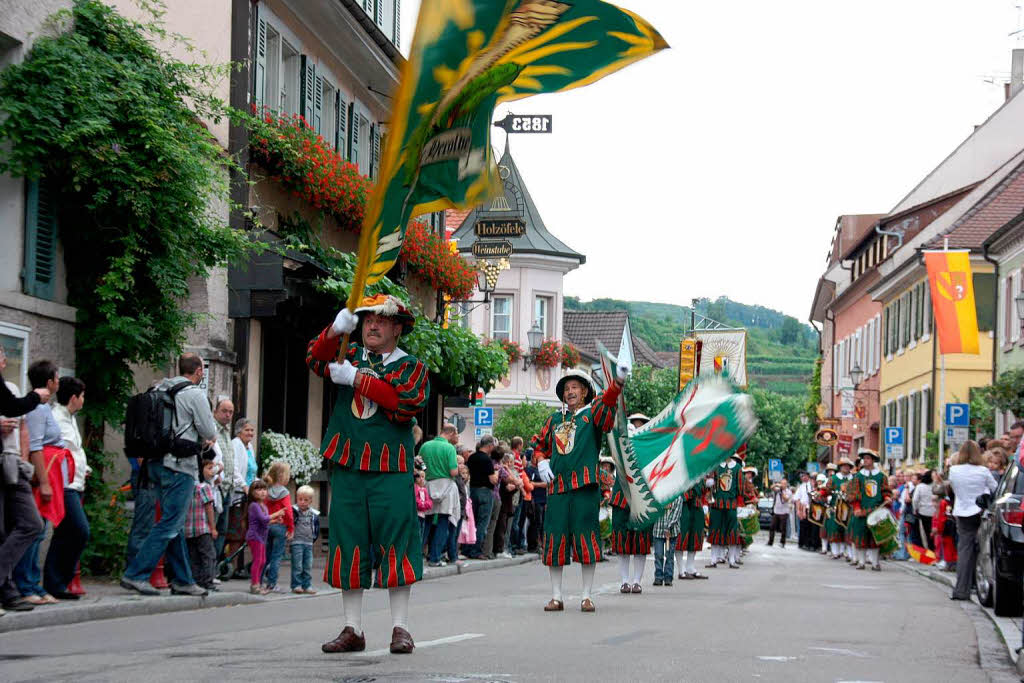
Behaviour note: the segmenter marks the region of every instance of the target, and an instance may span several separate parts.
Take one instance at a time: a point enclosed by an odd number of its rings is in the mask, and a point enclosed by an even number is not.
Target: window
[[[281,29],[273,24],[262,14],[266,11],[261,9],[257,39],[253,89],[255,102],[282,113],[297,114],[301,113],[301,94],[302,58],[294,40],[290,42],[284,36]]]
[[[29,341],[30,328],[8,323],[0,323],[0,346],[3,350],[7,360],[7,365],[4,371],[5,379],[19,386],[19,395],[27,391],[28,339]]]
[[[321,98],[322,102],[320,119],[317,130],[333,150],[337,150],[338,146],[337,127],[337,89],[324,77],[321,81]]]
[[[882,319],[883,321],[882,327],[883,327],[883,356],[889,356],[890,352],[890,306],[886,306],[883,311]]]
[[[906,440],[907,458],[913,458],[917,457],[917,445],[919,440],[920,428],[920,411],[919,394],[916,392],[912,392],[909,397],[909,432],[906,436]]]
[[[551,302],[550,298],[544,297],[537,297],[535,301],[534,318],[540,329],[544,332],[545,338],[549,338],[553,337],[553,333],[551,329]]]
[[[933,430],[933,411],[930,388],[926,387],[922,391],[922,410],[924,414],[922,422],[924,431],[929,432]]]
[[[508,296],[495,296],[492,300],[492,304],[491,337],[496,340],[511,340],[512,328],[512,297]]]
[[[281,45],[280,81],[281,83],[278,110],[284,113],[299,114],[301,106],[300,101],[300,85],[301,57],[299,51],[286,41],[282,40]]]
[[[56,292],[57,264],[57,244],[58,240],[56,206],[49,184],[44,180],[38,181],[26,181],[25,233],[23,280],[23,289],[25,294],[38,298],[54,300]]]
[[[932,329],[932,324],[933,314],[930,296],[930,284],[927,280],[923,285],[924,319],[923,328],[924,334],[930,336]]]
[[[838,394],[840,383],[840,375],[839,352],[840,348],[839,344],[834,344],[832,351],[832,372],[833,394]]]

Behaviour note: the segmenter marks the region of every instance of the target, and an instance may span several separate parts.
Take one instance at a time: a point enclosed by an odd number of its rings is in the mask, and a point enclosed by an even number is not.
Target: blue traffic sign
[[[486,427],[493,426],[494,413],[494,409],[489,407],[476,407],[474,410],[474,422],[477,427]]]
[[[769,460],[769,472],[783,472],[783,467],[782,460],[773,458]]]
[[[887,445],[895,445],[902,446],[904,443],[904,435],[902,427],[885,427],[885,439],[884,443]]]
[[[945,406],[945,425],[952,427],[969,427],[969,404],[965,403],[947,403]]]

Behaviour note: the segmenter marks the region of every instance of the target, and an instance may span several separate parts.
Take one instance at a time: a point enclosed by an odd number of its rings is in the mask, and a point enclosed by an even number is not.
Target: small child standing
[[[655,560],[655,573],[654,586],[672,586],[674,574],[674,550],[676,541],[680,528],[680,520],[682,509],[682,501],[677,498],[666,507],[661,516],[655,524],[652,532]]]
[[[420,522],[421,540],[421,544],[426,542],[427,521],[425,517],[426,513],[432,509],[433,504],[428,491],[425,485],[425,473],[421,470],[417,470],[414,476],[414,492],[417,512]]]
[[[269,592],[280,593],[284,591],[277,586],[281,561],[284,557],[287,542],[293,538],[294,530],[294,522],[291,499],[287,486],[290,479],[290,467],[286,461],[278,460],[272,463],[264,479],[269,488],[266,501],[268,512],[272,515],[277,512],[283,512],[277,521],[271,521],[268,534],[266,567],[263,573],[263,584]]]
[[[314,494],[313,488],[307,485],[297,488],[297,505],[293,506],[292,510],[294,522],[294,535],[292,540],[291,587],[293,592],[299,594],[315,594],[316,590],[311,587],[311,577],[313,546],[319,534],[319,511],[311,507]]]
[[[189,554],[194,583],[208,590],[217,591],[214,583],[216,556],[214,541],[217,537],[216,522],[216,514],[214,508],[214,491],[211,482],[216,473],[217,465],[214,461],[204,461],[202,471],[202,480],[195,483],[194,492],[187,517],[184,531]]]
[[[273,514],[269,514],[265,501],[267,497],[268,487],[264,481],[258,479],[253,481],[249,488],[248,527],[245,538],[253,558],[250,573],[250,593],[264,595],[269,592],[260,584],[260,580],[266,560],[266,549],[269,527],[271,522],[275,522],[284,516],[284,510],[279,510]]]

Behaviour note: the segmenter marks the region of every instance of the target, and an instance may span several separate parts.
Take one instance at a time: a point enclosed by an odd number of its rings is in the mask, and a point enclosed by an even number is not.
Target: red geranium
[[[408,227],[400,257],[407,265],[409,270],[429,283],[437,290],[448,295],[454,300],[466,300],[470,298],[476,283],[476,271],[455,251],[451,248],[446,240],[433,232],[424,223],[414,222]]]

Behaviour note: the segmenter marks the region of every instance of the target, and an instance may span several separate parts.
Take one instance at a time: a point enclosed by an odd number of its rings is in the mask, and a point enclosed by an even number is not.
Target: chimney
[[[1024,49],[1012,49],[1011,78],[1009,86],[1008,99],[1014,97],[1020,90],[1024,89]]]

